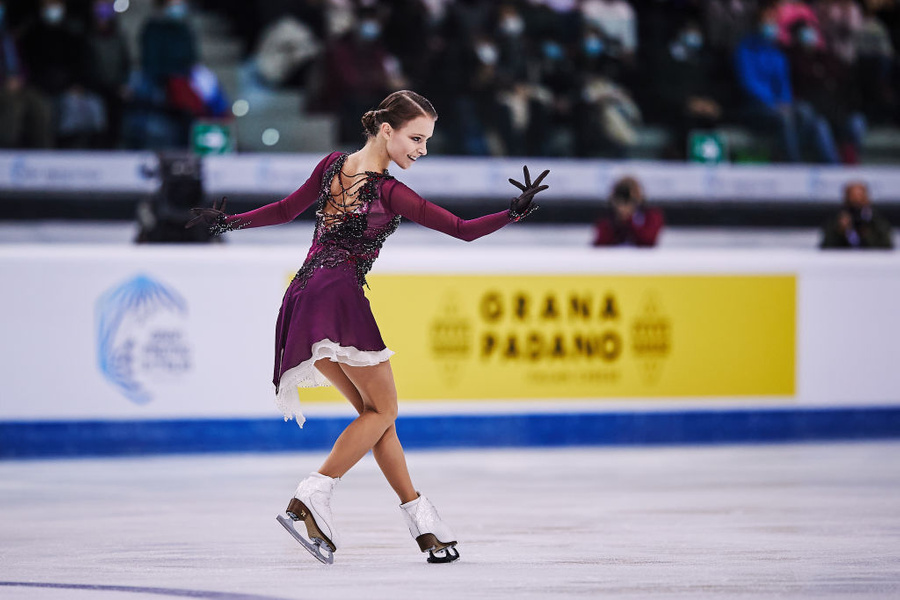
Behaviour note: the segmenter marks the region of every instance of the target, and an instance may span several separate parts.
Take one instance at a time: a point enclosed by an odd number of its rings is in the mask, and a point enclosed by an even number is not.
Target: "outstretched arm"
[[[523,192],[512,200],[510,209],[469,220],[462,219],[447,210],[428,201],[400,182],[392,181],[385,184],[383,200],[388,209],[419,224],[465,241],[472,241],[498,230],[510,222],[517,221],[534,211],[538,207],[532,203],[534,195],[548,187],[538,185],[550,171],[543,172],[533,184],[525,167],[525,185],[510,179],[510,182]]]
[[[404,184],[395,181],[385,186],[383,201],[390,211],[426,227],[465,241],[472,241],[498,230],[511,221],[508,210],[465,221],[447,210],[424,199]]]
[[[271,203],[254,210],[234,215],[224,214],[224,200],[218,207],[214,204],[212,209],[207,208],[191,209],[195,216],[185,227],[190,227],[202,221],[208,224],[212,232],[218,234],[226,231],[250,227],[258,227],[285,223],[294,219],[316,202],[325,170],[335,157],[335,152],[321,160],[306,182],[293,193],[279,201]]]

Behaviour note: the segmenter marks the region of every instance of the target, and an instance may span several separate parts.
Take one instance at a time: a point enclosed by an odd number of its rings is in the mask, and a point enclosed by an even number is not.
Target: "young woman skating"
[[[274,378],[276,402],[286,417],[303,423],[297,388],[333,384],[360,414],[338,437],[324,464],[298,485],[281,522],[317,559],[330,564],[339,545],[329,504],[336,482],[371,449],[381,471],[398,496],[410,532],[430,562],[450,562],[458,558],[455,536],[439,517],[431,502],[413,486],[395,426],[399,405],[389,358],[394,353],[386,347],[363,291],[366,276],[387,237],[396,230],[402,217],[462,240],[471,241],[491,233],[535,211],[534,196],[549,186],[541,184],[549,170],[532,182],[525,166],[524,183],[508,180],[522,192],[511,201],[510,209],[466,221],[425,200],[386,171],[391,160],[404,170],[426,154],[438,114],[428,100],[412,91],[397,91],[386,97],[376,109],[361,116],[367,140],[363,148],[351,154],[333,152],[324,158],[301,188],[282,200],[236,216],[223,213],[224,206],[196,209],[188,227],[204,222],[217,234],[247,227],[274,225],[290,221],[316,203],[316,231],[306,260],[287,289],[277,321]],[[292,521],[304,521],[308,540],[294,529]]]

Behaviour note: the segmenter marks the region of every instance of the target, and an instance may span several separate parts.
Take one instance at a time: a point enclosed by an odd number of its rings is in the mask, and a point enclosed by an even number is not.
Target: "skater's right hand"
[[[226,199],[224,196],[219,203],[214,202],[212,208],[191,208],[190,213],[194,216],[186,223],[185,228],[190,228],[202,222],[209,227],[222,224],[227,216],[225,212]]]
[[[549,188],[549,185],[540,185],[543,180],[549,173],[549,169],[542,172],[533,183],[527,166],[523,166],[524,180],[524,184],[510,178],[509,182],[519,189],[522,193],[511,201],[510,212],[512,219],[516,221],[520,220],[538,208],[538,207],[533,201],[535,195],[541,191]]]

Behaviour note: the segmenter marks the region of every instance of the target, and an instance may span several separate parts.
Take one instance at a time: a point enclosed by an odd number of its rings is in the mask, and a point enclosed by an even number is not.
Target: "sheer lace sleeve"
[[[389,210],[414,222],[464,241],[472,241],[496,231],[511,222],[508,210],[468,220],[462,219],[445,209],[427,201],[405,185],[395,180],[386,183],[383,189],[382,201]]]
[[[321,160],[305,183],[295,191],[281,200],[244,213],[227,216],[226,223],[229,229],[267,226],[285,223],[294,219],[315,203],[318,198],[321,188],[323,175],[327,167],[340,153],[335,152],[329,155]]]

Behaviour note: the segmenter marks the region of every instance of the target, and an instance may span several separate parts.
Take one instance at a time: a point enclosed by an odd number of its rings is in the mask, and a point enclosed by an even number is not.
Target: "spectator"
[[[875,15],[885,26],[890,34],[892,44],[895,49],[900,47],[900,1],[896,0],[863,0],[868,11]]]
[[[539,96],[546,101],[548,126],[544,146],[546,154],[565,156],[571,155],[575,149],[574,137],[581,133],[577,128],[595,129],[594,122],[589,121],[594,115],[575,115],[576,108],[586,105],[580,102],[583,86],[582,71],[576,67],[569,52],[569,48],[554,37],[546,37],[540,43],[540,59],[535,61],[538,72],[537,86]]]
[[[654,70],[658,75],[650,83],[652,94],[647,97],[645,109],[653,115],[655,121],[665,124],[674,134],[674,145],[667,150],[667,158],[685,159],[689,133],[695,129],[711,129],[721,122],[724,112],[721,99],[724,95],[715,73],[716,67],[714,53],[706,50],[703,32],[696,21],[687,21],[668,44],[666,54],[661,56]]]
[[[738,42],[751,33],[755,25],[755,18],[758,8],[758,0],[707,0],[704,5],[704,30],[708,39],[709,47],[715,51],[721,51],[732,55]]]
[[[52,108],[47,99],[28,83],[26,70],[16,42],[6,23],[6,2],[0,0],[0,148],[49,148],[53,145],[52,122]]]
[[[609,199],[609,212],[600,218],[595,224],[594,246],[625,246],[652,247],[656,245],[659,233],[664,223],[663,213],[660,209],[646,206],[642,187],[634,177],[623,177],[614,184]]]
[[[86,69],[88,62],[86,37],[75,19],[67,19],[67,4],[62,0],[42,0],[40,6],[40,18],[26,29],[22,39],[22,54],[35,86],[53,102],[55,110],[56,136],[58,145],[64,147],[90,147],[106,127],[106,116],[102,102],[98,96],[88,90]]]
[[[126,120],[126,128],[129,142],[141,147],[160,149],[182,148],[187,146],[190,128],[197,117],[220,117],[225,114],[227,102],[216,77],[210,70],[200,63],[195,33],[188,23],[189,9],[185,0],[155,0],[156,13],[147,20],[140,33],[141,55],[141,68],[131,109]]]
[[[581,5],[581,12],[586,23],[599,29],[610,42],[612,53],[621,55],[624,60],[632,60],[638,50],[637,23],[635,12],[629,3],[624,0],[584,0]]]
[[[389,9],[385,22],[385,42],[388,52],[397,57],[401,64],[403,72],[414,81],[420,81],[428,69],[429,53],[422,50],[427,48],[432,34],[430,30],[428,9],[423,0],[395,0],[389,3]]]
[[[472,42],[465,17],[453,10],[451,5],[436,26],[436,34],[430,43],[431,53],[428,70],[424,76],[423,87],[436,106],[441,106],[441,127],[435,135],[434,145],[440,145],[446,154],[470,154],[470,141],[483,139],[483,131],[473,114],[469,92],[472,66],[477,59],[472,52]]]
[[[857,59],[856,70],[860,84],[864,112],[870,121],[883,122],[889,120],[892,112],[892,107],[896,101],[896,91],[892,83],[893,69],[895,62],[895,52],[888,29],[870,6],[866,5],[861,26],[855,33],[854,42]]]
[[[526,20],[515,3],[503,3],[498,8],[496,30],[493,36],[497,41],[499,52],[498,71],[502,80],[509,85],[519,82],[527,81],[528,76],[530,53]]]
[[[660,56],[667,53],[667,41],[672,39],[687,20],[700,21],[703,14],[715,0],[677,0],[664,2],[632,2],[636,15],[639,45],[637,55],[637,60],[643,70],[659,63]],[[732,46],[743,36],[739,35],[730,42]]]
[[[735,67],[739,85],[744,97],[744,105],[741,112],[750,127],[774,130],[779,138],[779,148],[788,162],[801,162],[801,135],[813,129],[822,133],[822,120],[808,104],[795,105],[787,56],[776,46],[779,30],[776,10],[769,7],[761,12],[758,19],[758,30],[742,40],[735,53]],[[829,146],[824,136],[816,135],[814,140],[819,158],[827,162],[838,162],[838,157],[833,145]]]
[[[329,11],[335,10],[337,3],[330,0],[267,0],[263,2],[249,2],[241,0],[209,0],[216,8],[225,5],[224,10],[231,15],[233,20],[240,18],[249,18],[251,24],[255,25],[255,29],[247,38],[250,42],[259,43],[255,38],[263,31],[284,18],[295,19],[310,28],[317,40],[324,40],[329,34]],[[242,30],[247,25],[235,23]]]
[[[854,40],[855,35],[862,25],[863,15],[861,8],[854,0],[821,0],[817,11],[818,13],[825,47],[848,66],[856,63],[856,48]]]
[[[308,72],[321,51],[321,45],[308,25],[290,15],[286,15],[271,24],[261,33],[255,59],[257,73],[263,82],[272,87],[302,87],[306,82]]]
[[[574,115],[572,126],[576,157],[590,157],[624,158],[629,150],[637,141],[637,127],[642,121],[643,115],[631,94],[617,79],[622,65],[617,56],[608,54],[610,46],[600,30],[588,25],[581,37],[576,54],[576,69],[572,75],[576,86],[571,90],[568,101],[573,105]]]
[[[373,8],[359,10],[353,30],[329,43],[325,51],[323,79],[317,106],[331,110],[336,109],[339,120],[339,139],[342,144],[359,143],[361,134],[359,115],[377,105],[391,90],[405,87],[405,82],[399,60],[389,53],[382,38],[382,24],[378,11]]]
[[[851,67],[820,45],[817,31],[808,24],[798,23],[794,29],[793,44],[789,50],[791,63],[792,80],[797,100],[809,104],[820,117],[816,118],[813,133],[820,147],[828,149],[828,162],[837,162],[834,130],[840,143],[840,154],[844,163],[857,165],[866,128],[865,118],[859,109],[859,91]]]
[[[187,22],[188,6],[184,0],[154,0],[157,11],[144,25],[140,33],[141,55],[141,68],[143,77],[147,79],[149,84],[158,89],[165,89],[172,77],[189,77],[192,69],[199,59],[195,35]]]
[[[469,61],[472,66],[468,91],[471,103],[466,110],[470,115],[464,120],[469,123],[467,138],[469,153],[479,155],[515,153],[523,148],[525,135],[532,115],[526,95],[516,95],[519,89],[514,82],[501,80],[500,52],[494,37],[483,33],[475,37],[472,52],[474,59]]]
[[[503,144],[502,153],[508,155],[538,155],[550,152],[547,144],[553,100],[551,93],[538,85],[533,85],[530,77],[533,64],[531,34],[527,24],[535,19],[527,19],[516,3],[506,2],[498,6],[495,30],[491,37],[495,40],[498,53],[496,69],[496,116],[497,132]]]
[[[814,27],[819,35],[819,45],[824,47],[818,17],[811,7],[807,3],[802,0],[779,0],[774,4],[775,16],[778,27],[778,42],[784,47],[790,47],[793,28],[799,23],[809,23]]]
[[[849,248],[872,249],[893,249],[893,241],[891,227],[887,220],[872,208],[868,187],[864,182],[849,182],[844,188],[843,206],[837,215],[824,226],[822,234],[821,249]]]
[[[107,148],[117,147],[120,137],[124,101],[129,93],[127,85],[131,71],[131,61],[127,43],[119,28],[112,0],[94,0],[92,19],[87,41],[88,62],[86,75],[88,86],[103,99],[107,118],[107,128],[100,140],[100,146]]]
[[[24,28],[21,41],[23,58],[34,85],[53,99],[57,99],[65,92],[85,84],[85,67],[87,63],[85,38],[83,31],[76,21],[66,18],[66,4],[61,0],[41,0],[39,17]]]

